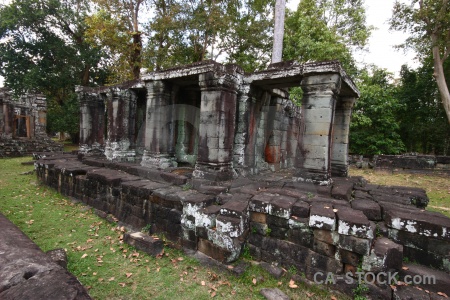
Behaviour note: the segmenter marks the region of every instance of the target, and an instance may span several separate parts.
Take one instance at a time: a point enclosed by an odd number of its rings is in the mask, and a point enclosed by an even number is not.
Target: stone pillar
[[[172,94],[172,87],[169,83],[162,81],[150,81],[146,83],[147,93],[147,106],[146,125],[145,148],[141,164],[143,166],[163,168],[176,167],[177,165],[174,155],[175,151],[174,146],[174,116],[175,112]]]
[[[108,117],[107,122],[107,137],[105,147],[105,155],[108,160],[129,161],[134,161],[135,155],[135,151],[131,148],[134,137],[134,115],[136,103],[136,96],[134,92],[130,90],[123,90],[116,88],[111,88],[107,94],[106,105],[106,109]]]
[[[232,163],[235,126],[236,101],[237,97],[237,84],[236,80],[232,75],[226,74],[215,74],[211,72],[199,74],[199,84],[201,88],[200,120],[199,127],[199,136],[198,157],[193,175],[196,178],[202,178],[210,180],[227,180],[232,179],[235,175]]]
[[[104,150],[105,117],[105,105],[103,97],[101,94],[77,91],[80,104],[80,151],[85,153],[91,150],[97,149],[98,150]]]
[[[339,94],[341,82],[339,74],[322,74],[304,78],[301,83],[304,94],[302,102],[302,115],[300,139],[299,170],[295,176],[297,181],[304,181],[322,185],[327,185],[331,183],[331,169],[330,165],[331,161],[332,132],[334,120],[334,112],[337,95]]]
[[[348,149],[349,133],[350,121],[352,112],[352,108],[355,102],[356,98],[350,97],[342,97],[337,100],[336,106],[333,129],[333,141],[331,159],[331,170],[332,176],[343,177],[348,177]]]

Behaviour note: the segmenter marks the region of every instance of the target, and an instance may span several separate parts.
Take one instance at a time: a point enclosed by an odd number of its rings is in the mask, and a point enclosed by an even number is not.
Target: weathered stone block
[[[253,212],[266,213],[267,215],[270,211],[271,206],[270,204],[272,200],[276,195],[267,193],[260,193],[252,197],[249,203],[249,210]]]
[[[242,235],[246,229],[246,223],[243,222],[241,218],[236,218],[219,215],[216,220],[216,226],[217,232],[229,235],[230,237],[234,237],[236,238]]]
[[[311,228],[315,228],[329,230],[335,230],[336,226],[336,221],[335,214],[332,208],[328,206],[317,205],[313,205],[310,210],[309,225]]]
[[[376,221],[380,221],[382,218],[380,205],[374,201],[370,200],[363,199],[359,200],[353,200],[351,203],[352,208],[363,212],[369,220]]]
[[[250,212],[250,219],[253,223],[254,222],[265,224],[266,223],[267,215],[266,213]]]
[[[354,252],[349,251],[342,249],[338,249],[338,253],[337,254],[342,262],[348,265],[351,265],[356,267],[359,266],[359,265],[361,261],[361,255]]]
[[[352,235],[358,237],[372,239],[374,236],[369,221],[362,211],[356,210],[349,208],[339,208],[336,213],[338,218],[338,233],[345,235]]]
[[[313,244],[314,237],[311,230],[309,229],[290,229],[287,233],[287,238],[290,242],[310,248],[312,247],[312,242]]]
[[[346,182],[345,182],[340,181],[339,184],[333,186],[331,194],[333,198],[338,199],[349,201],[350,201],[354,185],[354,183],[350,181]]]
[[[229,201],[220,207],[220,214],[225,216],[232,217],[236,217],[240,218],[247,219],[248,215],[248,201],[232,200]]]
[[[363,270],[369,271],[375,273],[387,271],[392,269],[397,270],[401,269],[403,258],[403,246],[395,243],[387,238],[382,237],[375,240],[373,247],[369,256],[364,256],[363,259],[362,266]]]
[[[135,247],[137,249],[147,253],[148,254],[154,256],[161,254],[163,250],[164,246],[164,242],[158,238],[152,237],[140,232],[136,232],[132,233],[125,233],[124,238],[124,242]]]
[[[359,238],[353,236],[343,235],[339,235],[338,239],[336,240],[334,244],[338,247],[342,249],[354,252],[363,255],[368,255],[371,247],[371,240],[367,239]]]
[[[450,240],[450,218],[435,212],[423,211],[419,214],[412,210],[389,209],[385,212],[384,219],[388,227],[396,229],[439,239]]]
[[[300,218],[308,218],[309,216],[310,205],[307,202],[299,200],[300,201],[295,202],[292,207],[292,216],[294,216]]]
[[[228,261],[231,255],[231,252],[218,246],[207,240],[203,239],[200,238],[198,242],[198,251],[199,251],[223,263]]]
[[[323,242],[318,240],[314,240],[313,243],[313,250],[318,253],[329,257],[333,257],[334,259],[335,255],[336,248],[334,245]]]
[[[271,208],[269,213],[274,216],[286,219],[290,218],[293,205],[296,203],[296,199],[292,197],[280,195],[280,196],[275,197],[270,201]]]
[[[337,233],[333,231],[326,230],[320,229],[315,229],[313,230],[314,238],[317,240],[324,242],[328,244],[335,244],[338,238],[339,238]]]

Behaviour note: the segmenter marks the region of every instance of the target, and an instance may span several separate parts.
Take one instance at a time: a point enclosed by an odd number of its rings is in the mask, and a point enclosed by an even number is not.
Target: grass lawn
[[[397,186],[404,186],[419,187],[425,189],[430,200],[430,201],[426,209],[441,212],[450,218],[450,178],[445,175],[404,174],[400,173],[395,174],[383,173],[371,170],[366,170],[351,168],[350,173],[351,176],[362,176],[367,179],[370,183],[375,184]]]
[[[166,247],[164,256],[157,258],[153,258],[122,243],[123,229],[98,217],[87,207],[80,204],[75,204],[48,187],[39,184],[35,174],[20,175],[33,169],[33,165],[23,166],[21,162],[30,161],[30,158],[15,158],[13,159],[0,159],[0,211],[21,229],[38,245],[45,251],[57,248],[65,248],[68,255],[68,268],[89,290],[90,295],[96,299],[209,299],[213,298],[226,299],[263,299],[259,291],[265,287],[277,287],[293,299],[347,299],[346,297],[333,295],[316,287],[307,287],[298,282],[298,288],[289,288],[289,277],[276,280],[258,266],[252,265],[243,276],[238,278],[226,272],[214,270],[201,265],[194,259],[185,256],[182,252]]]

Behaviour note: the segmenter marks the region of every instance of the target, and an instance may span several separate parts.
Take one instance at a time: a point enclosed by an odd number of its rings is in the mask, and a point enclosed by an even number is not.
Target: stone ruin
[[[194,167],[193,177],[217,180],[230,180],[238,175],[256,174],[265,169],[275,170],[295,168],[303,171],[296,173],[297,179],[328,184],[331,176],[347,176],[348,134],[352,106],[359,94],[354,84],[337,62],[314,63],[301,65],[293,62],[274,64],[268,70],[247,74],[234,64],[225,66],[210,60],[189,66],[144,74],[141,81],[129,82],[118,86],[94,88],[79,87],[77,91],[81,105],[80,150],[85,153],[95,150],[102,151],[108,160],[121,161],[139,161],[142,166],[162,168],[181,166]],[[287,88],[301,86],[303,94],[302,110],[289,100]]]
[[[46,121],[47,107],[45,95],[40,94],[27,94],[15,99],[10,91],[4,88],[0,88],[0,157],[9,157],[29,155],[36,151],[63,151],[62,145],[55,143],[47,136],[46,129]]]
[[[424,189],[373,185],[358,177],[348,177],[348,132],[352,106],[360,92],[336,62],[302,64],[292,63],[279,63],[264,71],[248,74],[236,66],[226,66],[213,62],[205,62],[179,68],[144,74],[142,80],[109,87],[77,89],[81,106],[80,149],[78,156],[67,154],[43,157],[35,162],[38,177],[46,184],[95,208],[98,214],[104,217],[110,215],[137,230],[150,227],[149,234],[162,234],[173,245],[205,254],[222,263],[234,263],[245,250],[255,260],[270,264],[271,270],[293,269],[310,281],[318,280],[317,274],[333,274],[335,281],[328,286],[353,296],[359,284],[357,280],[349,283],[344,275],[349,274],[355,278],[363,271],[369,295],[373,299],[436,299],[438,292],[450,293],[450,219],[441,214],[424,210],[429,201]],[[420,284],[428,293],[410,286],[375,279],[387,272],[399,274],[395,279],[433,275],[434,284]],[[289,101],[287,87],[300,86],[303,91],[302,107],[298,108]],[[151,247],[152,239],[130,234],[128,240],[138,239],[131,244]]]

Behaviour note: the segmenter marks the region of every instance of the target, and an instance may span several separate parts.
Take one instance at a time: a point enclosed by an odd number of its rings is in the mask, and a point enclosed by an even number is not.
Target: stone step
[[[150,255],[155,256],[160,255],[163,251],[164,246],[164,242],[158,238],[150,236],[141,232],[136,232],[132,233],[124,233],[124,242]]]
[[[440,292],[450,296],[450,274],[421,265],[410,263],[405,263],[399,274],[401,280],[407,283],[417,281],[418,283],[420,278],[420,284],[415,284],[426,290],[437,293]]]

